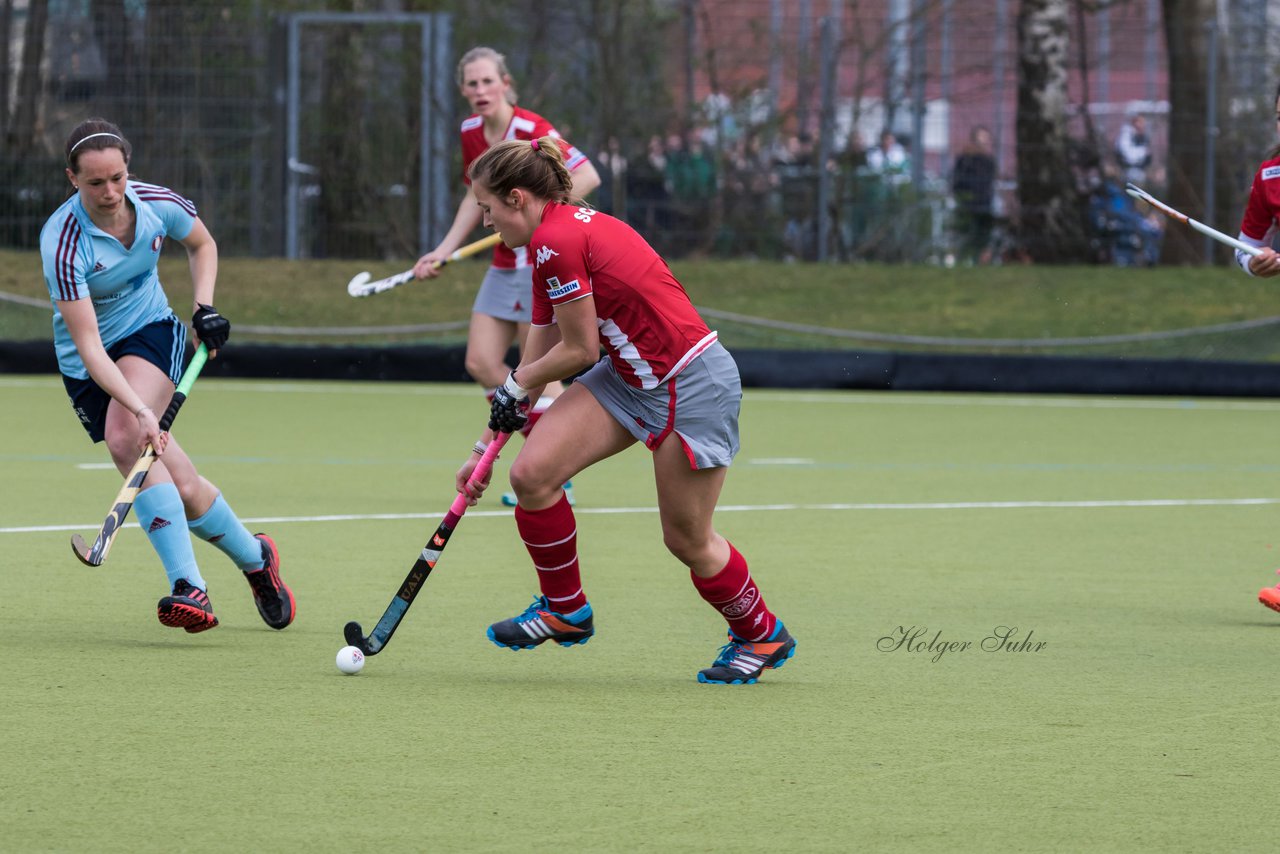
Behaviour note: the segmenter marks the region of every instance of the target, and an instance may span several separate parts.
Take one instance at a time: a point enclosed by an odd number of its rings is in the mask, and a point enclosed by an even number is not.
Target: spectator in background
[[[897,139],[892,131],[886,129],[882,132],[879,144],[866,152],[866,161],[868,169],[873,172],[885,176],[904,177],[910,172],[910,161],[905,148]]]
[[[626,185],[628,162],[621,149],[621,144],[616,136],[609,136],[604,151],[600,154],[598,162],[601,166],[597,170],[601,178],[601,183],[598,189],[596,209],[621,217],[621,212],[626,210]]]
[[[775,156],[775,168],[780,180],[782,214],[785,222],[783,235],[786,260],[811,260],[816,257],[816,218],[818,175],[814,142],[809,133],[801,132],[787,137],[782,149]]]
[[[975,126],[970,133],[969,142],[956,159],[953,168],[951,186],[956,205],[956,220],[960,243],[960,259],[965,263],[987,264],[991,259],[991,239],[994,222],[994,191],[997,166],[992,150],[992,135],[986,126]]]
[[[649,139],[643,156],[629,162],[626,177],[627,217],[631,225],[644,234],[650,241],[665,247],[665,233],[668,228],[668,195],[665,183],[667,160],[666,152],[662,138],[653,134]]]
[[[1140,185],[1145,183],[1147,171],[1152,160],[1150,139],[1146,129],[1145,118],[1139,114],[1133,114],[1120,131],[1117,137],[1115,146],[1117,160],[1125,181]]]

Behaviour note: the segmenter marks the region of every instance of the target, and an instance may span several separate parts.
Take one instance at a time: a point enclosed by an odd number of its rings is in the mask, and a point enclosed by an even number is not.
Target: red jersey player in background
[[[594,634],[593,612],[581,586],[576,543],[576,519],[560,485],[587,467],[642,441],[651,450],[664,545],[690,569],[694,589],[728,622],[729,640],[711,666],[697,673],[700,683],[753,684],[765,669],[780,667],[794,654],[795,641],[765,603],[742,555],[713,527],[712,518],[728,467],[739,448],[738,420],[742,389],[736,363],[703,321],[665,263],[638,233],[618,219],[572,203],[573,184],[556,138],[500,142],[471,166],[472,190],[486,225],[499,232],[506,246],[523,247],[534,256],[532,324],[520,363],[495,391],[488,430],[457,475],[457,488],[474,502],[488,484],[473,489],[466,483],[485,447],[497,431],[510,432],[524,425],[526,408],[546,384],[590,368],[565,390],[524,443],[509,472],[517,499],[516,523],[537,572],[541,593],[523,613],[490,626],[487,637],[500,646],[526,650],[551,639],[567,647],[584,643]]]
[[[1240,228],[1239,240],[1262,249],[1262,254],[1256,256],[1237,249],[1235,253],[1237,263],[1252,276],[1273,277],[1280,273],[1280,256],[1274,246],[1280,234],[1280,156],[1280,145],[1273,147],[1256,173]],[[1273,610],[1280,611],[1280,585],[1261,589],[1258,601]],[[1280,131],[1280,86],[1275,92],[1276,128]]]
[[[600,176],[585,155],[565,141],[544,117],[516,106],[517,95],[503,55],[488,47],[475,47],[464,54],[457,67],[457,82],[473,113],[461,124],[462,178],[467,187],[449,231],[437,247],[420,258],[413,270],[418,278],[433,278],[441,272],[436,262],[446,260],[481,223],[481,214],[467,176],[472,163],[495,143],[511,139],[529,140],[552,135],[562,148],[576,195],[584,198],[600,184]],[[523,247],[513,249],[499,243],[472,308],[464,365],[469,375],[488,391],[503,383],[511,367],[504,361],[513,342],[522,347],[528,331],[531,308],[532,267]],[[523,430],[526,435],[563,387],[552,382]],[[502,503],[515,506],[516,498],[508,494]]]

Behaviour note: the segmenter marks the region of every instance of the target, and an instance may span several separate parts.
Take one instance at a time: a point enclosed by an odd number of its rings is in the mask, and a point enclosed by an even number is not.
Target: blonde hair
[[[456,80],[459,88],[463,88],[465,76],[465,67],[474,62],[487,59],[493,62],[501,79],[507,83],[506,100],[511,105],[515,105],[517,101],[517,94],[514,81],[507,67],[505,56],[494,49],[486,46],[477,46],[467,51],[459,61],[456,71]]]
[[[536,197],[562,203],[572,203],[572,177],[565,163],[559,140],[551,136],[533,140],[507,140],[492,146],[472,163],[468,174],[473,184],[482,184],[498,198],[505,198],[516,188],[526,189]]]

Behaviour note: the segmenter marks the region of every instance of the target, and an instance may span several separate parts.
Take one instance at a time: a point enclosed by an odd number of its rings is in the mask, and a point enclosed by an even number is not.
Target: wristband
[[[137,417],[140,416],[143,411],[151,410],[152,408],[150,406],[144,405],[132,413]]]
[[[472,452],[479,455],[483,456],[488,446],[485,442],[477,441],[473,447]]]
[[[528,391],[520,385],[515,378],[515,370],[512,370],[503,385],[503,389],[510,395],[517,400],[523,399],[528,397]]]

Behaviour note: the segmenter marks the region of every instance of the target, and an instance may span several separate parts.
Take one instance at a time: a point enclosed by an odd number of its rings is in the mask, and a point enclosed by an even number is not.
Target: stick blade
[[[76,557],[83,563],[88,566],[96,567],[101,565],[102,561],[101,556],[94,556],[91,549],[82,536],[78,534],[73,534],[71,538],[71,544]]]
[[[353,297],[367,296],[369,292],[364,287],[371,279],[371,273],[366,271],[358,274],[350,281],[347,287],[348,294]]]
[[[346,624],[344,628],[344,636],[348,645],[358,648],[365,656],[376,655],[380,650],[380,646],[376,647],[372,646],[369,639],[364,636],[361,625],[355,621],[351,621]]]

